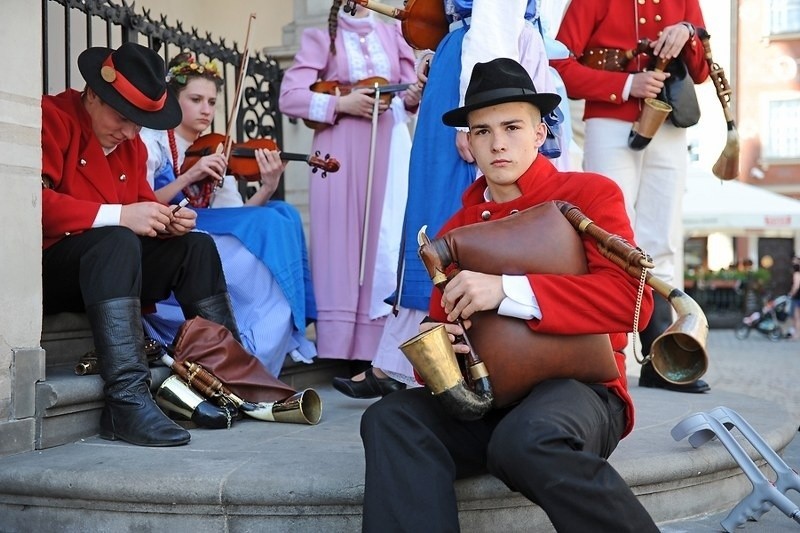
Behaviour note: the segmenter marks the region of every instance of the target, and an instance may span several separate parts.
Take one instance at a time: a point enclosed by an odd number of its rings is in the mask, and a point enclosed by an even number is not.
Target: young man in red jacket
[[[430,318],[445,324],[452,341],[464,331],[453,322],[459,317],[467,322],[477,311],[490,311],[524,320],[535,332],[559,335],[608,333],[620,375],[610,382],[588,384],[572,379],[552,379],[536,384],[518,404],[491,411],[480,420],[464,421],[454,418],[427,388],[408,389],[391,394],[369,407],[362,418],[361,431],[365,449],[366,465],[363,531],[455,531],[459,529],[454,480],[487,471],[543,508],[558,531],[657,532],[657,526],[618,473],[606,460],[618,443],[633,428],[633,405],[627,392],[624,349],[636,305],[638,282],[601,255],[592,239],[582,239],[589,273],[581,275],[530,274],[519,276],[495,275],[463,270],[450,281],[443,292],[435,290],[431,299]],[[494,220],[550,200],[564,200],[576,206],[602,228],[632,242],[633,234],[626,214],[621,190],[610,180],[597,174],[557,171],[547,159],[537,155],[547,133],[540,117],[558,105],[559,95],[537,92],[525,70],[512,59],[503,58],[475,65],[463,106],[442,116],[448,126],[469,126],[469,145],[483,174],[462,196],[463,207],[446,224],[440,233],[465,225]],[[652,310],[652,293],[646,289],[641,304],[642,320],[647,321]],[[456,353],[468,352],[466,345],[455,343]],[[421,326],[423,331],[437,325],[432,321]]]
[[[90,48],[81,53],[77,63],[86,83],[83,93],[73,90],[42,98],[43,121],[42,134],[43,271],[44,313],[85,310],[90,322],[107,401],[100,419],[100,437],[147,446],[170,446],[188,443],[191,435],[164,415],[154,402],[149,390],[150,376],[145,357],[140,305],[152,304],[174,292],[188,319],[197,315],[227,326],[238,340],[238,333],[228,298],[226,284],[215,245],[208,235],[193,232],[196,215],[191,209],[159,204],[146,180],[146,148],[137,135],[142,126],[164,130],[180,124],[181,112],[177,100],[166,89],[164,61],[153,51],[136,43],[125,43],[118,49]]]

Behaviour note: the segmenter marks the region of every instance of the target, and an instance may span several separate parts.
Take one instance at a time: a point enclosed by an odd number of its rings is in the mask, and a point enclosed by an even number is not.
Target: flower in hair
[[[202,63],[198,63],[193,55],[185,60],[169,68],[166,77],[167,83],[173,80],[184,86],[187,82],[187,76],[202,76],[214,79],[221,79],[219,64],[214,60]]]

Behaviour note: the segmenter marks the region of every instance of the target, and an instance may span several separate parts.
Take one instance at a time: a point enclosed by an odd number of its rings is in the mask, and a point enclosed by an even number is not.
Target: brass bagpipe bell
[[[644,100],[641,114],[637,120],[633,125],[628,137],[628,144],[631,149],[636,151],[643,150],[650,142],[664,122],[672,110],[671,106],[663,101],[653,98],[648,98]]]
[[[661,100],[654,98],[646,98],[643,102],[642,108],[639,116],[633,125],[629,134],[628,145],[631,149],[636,151],[643,150],[650,142],[670,114],[673,110],[672,106]],[[670,60],[659,59],[654,69],[654,71],[663,72]]]
[[[492,391],[485,389],[477,393],[471,389],[475,387],[467,383],[457,362],[454,350],[444,325],[440,325],[419,334],[400,345],[400,349],[418,373],[425,381],[425,385],[442,404],[447,411],[460,420],[476,420],[481,418],[491,409],[494,398]],[[488,375],[485,371],[485,367],[479,366],[476,375],[471,366],[472,377],[487,379]]]

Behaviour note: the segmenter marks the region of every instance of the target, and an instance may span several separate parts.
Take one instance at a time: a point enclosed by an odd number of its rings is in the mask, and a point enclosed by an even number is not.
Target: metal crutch
[[[736,505],[721,523],[724,530],[731,533],[740,525],[744,523],[751,517],[760,516],[774,505],[795,521],[800,523],[800,508],[780,491],[767,479],[724,425],[710,414],[701,412],[690,415],[674,426],[670,434],[677,441],[688,437],[691,445],[696,448],[716,436],[734,458],[753,485],[753,491]],[[699,436],[691,438],[699,432]]]

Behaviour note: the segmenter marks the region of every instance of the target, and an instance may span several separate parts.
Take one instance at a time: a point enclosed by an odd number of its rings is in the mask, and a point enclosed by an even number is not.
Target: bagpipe
[[[695,84],[684,61],[679,57],[672,59],[665,59],[648,55],[652,71],[670,73],[664,82],[664,86],[657,97],[644,99],[639,117],[632,127],[628,141],[629,147],[634,150],[642,150],[647,146],[662,124],[668,119],[677,128],[688,128],[698,123],[701,115],[695,89]]]
[[[671,61],[657,60],[654,69],[670,72],[671,76],[666,81],[659,99],[645,99],[640,116],[632,128],[629,138],[629,146],[635,150],[641,150],[647,145],[668,116],[676,127],[689,127],[697,123],[700,113],[694,88],[694,83],[686,70],[686,65],[677,57]],[[722,67],[713,60],[709,35],[705,28],[697,27],[696,32],[704,48],[705,58],[710,70],[710,77],[713,83],[722,108],[727,128],[726,144],[716,163],[712,167],[712,173],[721,180],[735,179],[739,173],[739,160],[740,146],[738,134],[730,105],[732,90]],[[675,70],[669,70],[674,66]]]
[[[631,149],[640,150],[646,147],[668,116],[677,127],[688,127],[695,124],[699,118],[699,111],[693,81],[686,70],[685,64],[678,58],[672,61],[662,61],[651,57],[648,53],[651,49],[649,40],[641,39],[635,48],[629,50],[602,48],[588,49],[578,61],[583,65],[600,70],[619,72],[627,72],[630,61],[643,54],[648,54],[648,60],[654,70],[670,72],[671,76],[666,80],[664,89],[658,98],[644,100],[641,112],[630,133],[628,142]],[[696,32],[704,48],[705,58],[710,70],[710,77],[713,83],[722,108],[727,128],[727,140],[722,152],[712,169],[713,174],[722,180],[735,179],[738,175],[740,144],[730,105],[732,90],[722,67],[713,60],[710,42],[710,36],[705,28],[697,27]]]
[[[655,370],[668,381],[678,384],[693,382],[705,373],[708,363],[705,347],[708,330],[706,317],[697,303],[683,292],[654,277],[646,270],[654,266],[644,254],[621,238],[598,227],[575,206],[563,201],[550,201],[501,219],[457,228],[432,241],[425,235],[423,226],[418,236],[420,256],[434,284],[441,289],[461,269],[492,274],[520,275],[529,273],[582,274],[587,272],[586,258],[580,233],[595,239],[602,255],[644,283],[668,300],[678,314],[678,319],[653,342],[650,355],[638,362],[651,360]],[[400,347],[426,385],[452,416],[462,420],[477,420],[493,409],[511,405],[524,397],[538,383],[547,379],[570,378],[589,383],[600,383],[612,380],[620,376],[608,334],[580,335],[553,335],[534,332],[524,320],[500,315],[493,310],[478,312],[470,317],[471,327],[464,335],[464,343],[471,349],[462,362],[458,361],[443,325],[424,332],[403,343]]]
[[[322,404],[318,394],[313,388],[297,391],[270,374],[253,355],[246,351],[225,327],[200,317],[196,317],[185,322],[179,330],[173,345],[167,348],[170,353],[163,353],[160,360],[175,372],[161,386],[156,395],[156,402],[165,412],[176,418],[191,421],[208,428],[230,427],[232,419],[240,413],[263,421],[317,424],[321,418]]]

